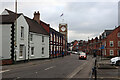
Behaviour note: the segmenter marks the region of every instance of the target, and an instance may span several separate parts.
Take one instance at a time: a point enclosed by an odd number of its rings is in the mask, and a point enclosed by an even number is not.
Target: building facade
[[[63,51],[64,47],[63,49],[63,34],[62,34],[49,26],[51,25],[46,23],[40,19],[40,13],[39,12],[35,12],[34,14],[34,18],[32,18],[38,22],[38,23],[42,25],[42,26],[49,34],[49,57],[52,58],[58,57],[62,55]]]
[[[34,20],[27,17],[22,14],[17,14],[9,10],[5,9],[0,16],[0,17],[2,20],[0,22],[0,29],[2,32],[1,37],[1,41],[0,41],[2,46],[1,47],[2,51],[1,60],[4,62],[1,64],[10,64],[17,61],[25,61],[31,59],[45,58],[49,58],[49,35],[45,29],[44,31],[44,28]],[[30,41],[31,38],[34,41]],[[32,37],[29,35],[33,35]],[[44,40],[42,43],[43,38]],[[6,32],[8,33],[5,33]]]
[[[116,28],[108,35],[103,39],[102,40],[102,45],[104,45],[104,49],[102,51],[103,56],[107,57],[110,56],[120,56],[120,26],[119,26]]]

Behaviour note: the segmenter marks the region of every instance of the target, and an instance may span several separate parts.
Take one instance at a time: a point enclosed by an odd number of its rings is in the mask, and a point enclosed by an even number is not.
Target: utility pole
[[[15,40],[14,44],[15,48],[14,59],[14,63],[16,63],[16,59],[17,47],[17,0],[15,2],[15,11],[16,17],[15,21],[16,19],[15,24]]]

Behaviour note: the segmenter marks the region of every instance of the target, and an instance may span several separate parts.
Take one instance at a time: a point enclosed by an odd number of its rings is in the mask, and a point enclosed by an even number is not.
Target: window
[[[110,55],[114,55],[114,51],[112,50],[110,50]]]
[[[44,47],[42,47],[42,54],[44,54]]]
[[[21,27],[21,38],[24,38],[24,27]]]
[[[23,53],[24,45],[20,45],[20,49],[19,56],[22,57],[23,55]]]
[[[30,41],[34,40],[33,39],[33,34],[30,34]]]
[[[44,42],[44,36],[42,36],[42,42]]]
[[[120,41],[118,41],[118,47],[120,47]]]
[[[51,40],[52,42],[52,32],[50,35]]]
[[[113,41],[110,41],[110,47],[113,47],[114,46]]]
[[[106,33],[104,33],[104,37],[106,37]]]
[[[106,46],[106,40],[105,42],[105,48]]]
[[[58,41],[58,35],[57,37],[57,43]]]
[[[117,36],[120,37],[120,32],[118,32]]]
[[[104,53],[106,56],[106,49]]]
[[[54,43],[55,41],[55,33],[54,35]]]
[[[31,47],[31,55],[34,55],[34,47]]]
[[[61,36],[60,38],[59,36],[59,44],[60,42]]]

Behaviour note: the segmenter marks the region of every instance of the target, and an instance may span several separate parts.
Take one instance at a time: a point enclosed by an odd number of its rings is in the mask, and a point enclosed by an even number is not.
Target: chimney
[[[40,14],[38,10],[37,14],[35,10],[34,14],[34,18],[32,18],[40,24]]]

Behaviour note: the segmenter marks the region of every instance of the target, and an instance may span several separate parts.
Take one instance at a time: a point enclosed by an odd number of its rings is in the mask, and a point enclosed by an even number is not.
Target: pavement
[[[110,59],[104,59],[106,58],[102,59],[102,61],[100,58],[97,62],[97,79],[100,80],[120,80],[120,66],[112,66],[110,63]]]

